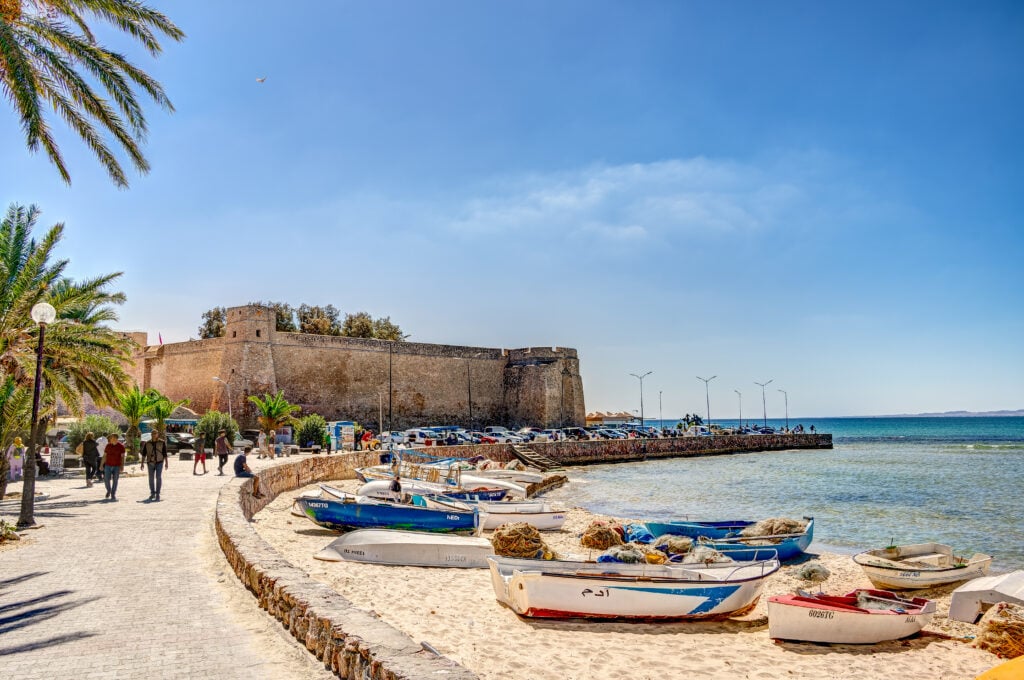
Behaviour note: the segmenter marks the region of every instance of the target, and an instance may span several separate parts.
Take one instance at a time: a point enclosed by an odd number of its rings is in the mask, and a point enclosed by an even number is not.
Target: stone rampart
[[[436,656],[407,636],[371,613],[357,608],[344,597],[291,564],[257,534],[250,524],[252,516],[278,495],[320,481],[354,478],[354,468],[379,462],[377,453],[349,453],[340,455],[304,457],[264,469],[257,473],[263,498],[254,498],[251,493],[252,480],[233,478],[223,486],[218,498],[215,521],[220,546],[236,575],[269,614],[279,620],[288,631],[339,677],[366,680],[406,680],[441,677],[451,680],[474,680],[476,675],[448,658]]]

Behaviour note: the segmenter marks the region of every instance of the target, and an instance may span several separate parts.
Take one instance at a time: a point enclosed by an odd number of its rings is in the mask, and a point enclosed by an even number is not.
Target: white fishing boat
[[[493,468],[481,470],[477,468],[472,474],[479,477],[490,479],[495,479],[513,482],[521,485],[537,483],[544,481],[545,477],[544,473],[528,470]]]
[[[403,566],[471,568],[487,568],[487,558],[493,556],[493,547],[488,539],[480,537],[447,535],[410,531],[375,529],[365,529],[351,532],[336,539],[315,555],[316,559],[328,561],[351,561],[384,565]]]
[[[491,502],[479,501],[468,504],[477,508],[481,514],[481,525],[484,530],[493,530],[502,525],[511,522],[521,522],[529,524],[541,531],[559,531],[568,517],[564,509],[556,509],[549,503],[541,501],[505,501]],[[439,501],[443,503],[446,499],[424,496],[429,508]]]
[[[991,565],[992,557],[978,553],[969,558],[954,556],[951,546],[935,543],[896,545],[860,553],[853,558],[876,587],[884,589],[903,590],[923,589],[976,578],[986,575]]]
[[[952,593],[949,614],[949,619],[973,623],[991,606],[1000,602],[1006,602],[1024,606],[1024,569],[1008,573],[974,579],[956,588]]]
[[[776,639],[841,644],[869,644],[900,639],[916,634],[933,619],[936,608],[936,602],[922,598],[903,598],[889,591],[860,589],[843,596],[834,596],[821,593],[813,594],[800,591],[792,595],[772,596],[768,601],[769,636]]]
[[[738,562],[695,565],[599,563],[562,560],[548,561],[499,557],[488,558],[493,587],[498,601],[524,617],[641,620],[700,620],[721,619],[745,613],[754,607],[762,591],[765,579],[779,569],[780,563],[775,559],[753,562]]]

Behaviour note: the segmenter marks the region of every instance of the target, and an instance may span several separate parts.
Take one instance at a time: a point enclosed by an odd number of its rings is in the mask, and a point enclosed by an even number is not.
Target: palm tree
[[[6,492],[9,462],[6,455],[7,448],[13,443],[14,436],[25,433],[31,412],[31,393],[23,387],[18,386],[12,377],[8,376],[0,386],[0,500]]]
[[[37,208],[11,205],[0,223],[0,375],[11,378],[15,385],[31,393],[34,381],[39,328],[30,318],[30,311],[35,304],[46,301],[53,305],[57,313],[56,321],[47,327],[42,366],[43,389],[38,430],[60,400],[74,413],[81,413],[83,393],[88,395],[99,405],[109,405],[130,382],[125,369],[135,345],[129,338],[102,325],[117,318],[112,306],[123,302],[124,294],[108,292],[107,288],[119,277],[117,273],[77,282],[63,276],[68,260],[54,260],[54,251],[63,234],[63,224],[52,226],[38,242],[30,236],[40,214]],[[25,467],[24,488],[19,526],[34,524],[35,447],[38,432],[30,432]],[[29,430],[29,417],[25,420],[24,429]]]
[[[255,405],[258,413],[257,419],[263,431],[268,433],[272,430],[294,422],[293,414],[299,412],[302,408],[288,402],[283,396],[283,391],[279,391],[276,395],[265,394],[262,399],[257,395],[249,396],[249,401]]]
[[[170,399],[155,389],[151,389],[146,392],[151,400],[149,412],[156,421],[156,429],[162,436],[165,435],[166,429],[165,420],[169,418],[178,407],[189,405],[190,399],[185,399],[175,402]]]
[[[137,41],[154,57],[161,53],[158,33],[179,42],[185,34],[165,16],[136,0],[0,0],[0,89],[10,101],[25,131],[27,146],[33,152],[41,146],[66,183],[71,178],[43,112],[51,107],[94,153],[118,187],[127,187],[126,175],[101,133],[105,132],[112,136],[142,174],[150,168],[139,147],[148,131],[143,109],[135,93],[139,89],[168,112],[174,110],[161,85],[118,53],[99,45],[88,21],[109,24]],[[106,96],[96,92],[91,81],[101,84]]]
[[[136,384],[130,389],[123,391],[113,407],[128,420],[128,429],[126,435],[128,453],[134,453],[136,444],[140,436],[140,423],[150,412],[153,406],[154,399],[150,392],[143,392]]]

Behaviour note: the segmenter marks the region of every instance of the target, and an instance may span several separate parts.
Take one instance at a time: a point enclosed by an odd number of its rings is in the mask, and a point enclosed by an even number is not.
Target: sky
[[[574,2],[400,1],[251,3],[149,0],[188,34],[154,60],[108,30],[100,35],[163,83],[177,111],[147,107],[149,175],[131,174],[129,190],[117,190],[81,143],[54,122],[74,183],[65,186],[44,155],[29,153],[10,106],[0,107],[0,201],[39,205],[42,225],[66,224],[61,250],[75,278],[123,270],[120,328],[149,331],[152,343],[195,338],[204,310],[262,300],[318,304],[392,317],[414,341],[492,347],[565,346],[578,349],[588,411],[639,409],[641,372],[646,418],[706,412],[705,376],[713,418],[760,415],[762,381],[768,418],[784,416],[786,390],[791,418],[1024,408],[1024,6],[1016,2]]]

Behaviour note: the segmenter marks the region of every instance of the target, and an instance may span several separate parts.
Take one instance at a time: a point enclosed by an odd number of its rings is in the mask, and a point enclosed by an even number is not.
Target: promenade
[[[218,489],[230,476],[217,476],[215,463],[206,476],[192,476],[192,462],[172,459],[164,477],[161,503],[144,502],[149,494],[147,478],[137,465],[125,468],[133,476],[121,478],[117,502],[105,502],[102,484],[86,489],[83,477],[39,480],[38,488],[51,496],[36,505],[36,520],[43,528],[27,531],[21,545],[0,547],[0,664],[5,680],[56,678],[253,678],[296,679],[334,677],[255,603],[228,568],[214,535],[213,515]],[[8,501],[0,505],[0,518],[14,522],[19,508]],[[250,458],[250,464],[255,470],[274,462]],[[9,491],[21,490],[18,482]]]

